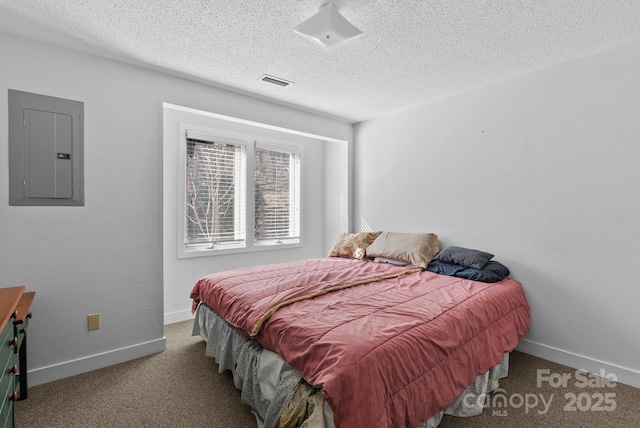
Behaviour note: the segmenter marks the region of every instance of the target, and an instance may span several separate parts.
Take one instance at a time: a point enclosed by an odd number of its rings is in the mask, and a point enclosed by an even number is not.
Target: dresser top
[[[25,290],[25,286],[15,286],[17,287],[0,288],[0,331],[4,331],[5,326],[10,319],[16,308]]]

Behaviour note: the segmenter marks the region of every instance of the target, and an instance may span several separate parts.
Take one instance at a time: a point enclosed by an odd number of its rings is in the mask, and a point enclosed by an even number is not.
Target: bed
[[[384,231],[342,235],[326,258],[237,269],[208,275],[197,282],[191,291],[196,318],[193,332],[207,341],[206,352],[217,360],[220,371],[230,369],[244,400],[253,408],[259,426],[302,426],[375,427],[436,427],[444,413],[467,416],[482,412],[482,397],[497,387],[499,379],[507,374],[509,353],[529,330],[529,310],[521,284],[505,276],[495,276],[496,266],[489,253],[457,247],[440,251],[436,236],[432,234],[396,234]],[[484,270],[489,271],[490,278],[467,279]]]

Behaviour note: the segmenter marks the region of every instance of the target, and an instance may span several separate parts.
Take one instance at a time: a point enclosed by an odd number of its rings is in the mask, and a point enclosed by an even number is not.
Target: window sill
[[[243,247],[237,247],[211,248],[206,246],[186,248],[178,248],[178,259],[215,256],[222,255],[247,253],[296,248],[302,247],[301,239],[299,242],[291,243],[282,243],[278,244],[272,243],[255,243],[251,246]]]

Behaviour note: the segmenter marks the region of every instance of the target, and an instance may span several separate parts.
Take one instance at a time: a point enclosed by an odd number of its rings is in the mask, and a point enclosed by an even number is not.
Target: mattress
[[[308,383],[318,390],[331,409],[336,426],[396,427],[401,426],[415,427],[447,408],[482,374],[497,366],[529,329],[529,311],[521,284],[509,279],[490,284],[442,275],[422,270],[351,259],[328,258],[234,270],[210,275],[198,281],[192,292],[194,303],[204,303],[228,323],[242,336],[255,339],[260,346],[276,353]]]

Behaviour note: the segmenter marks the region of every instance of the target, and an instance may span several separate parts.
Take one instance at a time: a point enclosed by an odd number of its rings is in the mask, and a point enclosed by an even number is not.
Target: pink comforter
[[[348,259],[328,258],[234,270],[207,276],[198,282],[191,293],[194,302],[203,301],[240,330],[255,336],[263,346],[278,353],[310,383],[320,389],[334,412],[334,421],[338,427],[415,427],[452,403],[477,376],[499,363],[506,352],[510,352],[529,329],[529,309],[520,283],[509,279],[493,284],[472,281],[420,271],[407,272],[403,267]],[[341,289],[340,284],[355,284]],[[337,290],[323,294],[327,288]],[[302,299],[305,294],[314,298]]]

